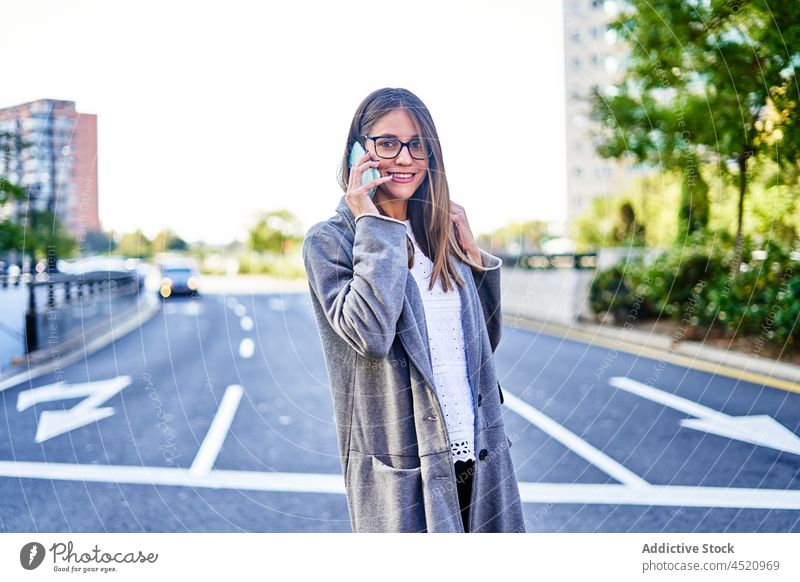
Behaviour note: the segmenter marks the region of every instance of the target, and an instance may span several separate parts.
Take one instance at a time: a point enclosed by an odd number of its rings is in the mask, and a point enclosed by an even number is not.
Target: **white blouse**
[[[429,338],[435,386],[445,417],[445,422],[450,440],[453,461],[475,459],[474,448],[474,414],[472,406],[472,393],[468,379],[465,354],[465,342],[461,320],[461,299],[457,287],[445,293],[439,278],[432,290],[428,292],[428,285],[433,265],[420,249],[412,231],[410,220],[405,220],[406,229],[415,247],[415,262],[411,271],[418,285],[423,302]]]

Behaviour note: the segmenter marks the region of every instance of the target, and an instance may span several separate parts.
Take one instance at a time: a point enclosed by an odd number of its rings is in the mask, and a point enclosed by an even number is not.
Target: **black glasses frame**
[[[413,159],[424,160],[430,157],[433,149],[427,148],[427,155],[421,158],[414,156],[410,148],[410,143],[415,140],[419,140],[422,138],[414,138],[406,142],[401,142],[398,138],[387,136],[377,136],[361,135],[365,138],[374,141],[380,138],[390,139],[398,142],[402,145],[395,156],[386,157],[377,153],[377,146],[376,149],[376,154],[383,159],[393,159],[400,155],[404,146],[405,147]]]

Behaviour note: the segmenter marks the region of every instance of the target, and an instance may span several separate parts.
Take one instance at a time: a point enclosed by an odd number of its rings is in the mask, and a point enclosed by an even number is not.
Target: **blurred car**
[[[141,290],[144,285],[144,277],[139,268],[139,259],[130,258],[120,255],[112,256],[95,256],[87,257],[71,262],[59,262],[59,268],[62,272],[74,275],[83,275],[93,273],[124,273],[132,276],[137,283],[138,289]]]
[[[178,263],[165,263],[160,265],[161,277],[161,283],[159,291],[160,295],[165,298],[169,297],[173,295],[186,294],[197,295],[199,292],[199,275],[198,270],[195,264],[188,262],[180,262]]]

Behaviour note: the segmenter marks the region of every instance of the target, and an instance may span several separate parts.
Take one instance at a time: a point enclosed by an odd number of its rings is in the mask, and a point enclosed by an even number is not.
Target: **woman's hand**
[[[451,216],[454,226],[456,238],[463,252],[477,265],[482,266],[482,260],[479,248],[470,227],[463,207],[451,201]]]
[[[368,193],[371,188],[378,186],[392,179],[392,176],[385,176],[372,181],[363,185],[361,184],[363,174],[367,169],[377,167],[380,162],[376,160],[371,160],[371,153],[367,152],[351,169],[349,175],[349,183],[345,198],[348,205],[356,218],[362,214],[368,213],[375,214],[379,213]]]

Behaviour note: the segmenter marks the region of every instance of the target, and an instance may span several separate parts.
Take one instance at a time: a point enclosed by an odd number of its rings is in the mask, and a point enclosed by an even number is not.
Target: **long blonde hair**
[[[428,163],[427,175],[408,202],[407,213],[416,241],[423,253],[431,260],[433,266],[428,290],[432,289],[438,277],[442,279],[442,286],[445,292],[452,290],[451,278],[463,287],[465,283],[459,275],[452,261],[451,253],[472,267],[483,271],[483,266],[475,264],[460,248],[456,239],[451,217],[449,191],[438,133],[428,109],[416,95],[404,88],[381,88],[369,94],[357,108],[350,126],[339,176],[340,187],[346,193],[349,180],[348,160],[353,142],[358,140],[367,148],[361,136],[368,134],[379,118],[393,110],[404,109],[413,119],[418,133],[432,150]],[[414,246],[407,236],[409,257],[408,268],[412,268],[414,263]],[[380,207],[376,205],[380,214],[387,215]]]

